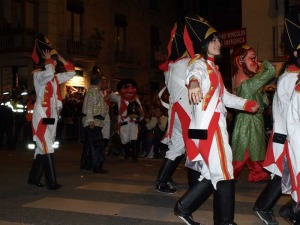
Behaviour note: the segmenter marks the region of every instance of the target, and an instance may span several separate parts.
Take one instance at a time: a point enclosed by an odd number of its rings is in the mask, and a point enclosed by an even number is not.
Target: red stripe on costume
[[[288,151],[288,144],[286,140],[285,142],[282,153],[281,154],[277,159],[276,161],[275,159],[273,147],[273,137],[274,133],[272,131],[272,133],[269,140],[266,153],[265,159],[263,163],[263,167],[267,167],[273,164],[276,164],[277,168],[280,170],[281,174],[283,169],[282,166],[284,158]]]
[[[228,170],[228,168],[226,154],[224,146],[222,134],[220,128],[218,128],[216,132],[216,141],[218,145],[218,150],[220,162],[221,168],[223,172],[224,178],[224,180],[229,180],[230,178],[230,174]]]
[[[297,193],[297,198],[298,202],[296,203],[299,203],[300,199],[300,173],[298,173],[296,177],[297,183],[296,191]]]
[[[40,122],[38,124],[36,132],[35,132],[38,139],[39,139],[43,146],[43,149],[42,149],[45,154],[49,153],[48,152],[47,144],[46,143],[45,138],[45,134],[47,126],[48,125],[42,124],[42,120],[40,120]]]
[[[34,133],[43,145],[43,149],[42,149],[45,154],[49,153],[48,152],[47,144],[46,143],[45,139],[45,135],[47,127],[47,125],[42,123],[42,118],[38,123],[36,131],[34,131]],[[51,116],[51,108],[49,107],[47,107],[47,109],[45,113],[46,115],[46,117],[50,118]],[[48,85],[48,91],[53,93],[53,90],[52,85]]]
[[[127,105],[125,101],[126,100],[121,99],[120,107],[119,114],[122,118],[123,113],[127,110]]]
[[[171,137],[173,132],[173,128],[175,116],[175,114],[177,114],[180,122],[181,124],[182,134],[185,144],[188,138],[188,130],[190,122],[190,118],[186,111],[183,108],[178,102],[177,102],[173,104],[171,111],[169,128],[168,132],[166,135],[169,137]]]
[[[287,160],[289,169],[289,173],[291,174],[289,174],[291,182],[291,192],[292,192],[296,191],[297,193],[298,196],[298,191],[300,191],[299,189],[297,192],[296,177],[293,170],[293,165],[292,167],[290,156],[288,151],[286,152]]]
[[[205,140],[200,140],[198,147],[200,153],[203,158],[207,164],[208,166],[209,164],[209,156],[213,138],[219,126],[218,125],[219,120],[220,116],[220,113],[216,113],[216,111],[213,115],[208,128],[208,132],[207,139]]]

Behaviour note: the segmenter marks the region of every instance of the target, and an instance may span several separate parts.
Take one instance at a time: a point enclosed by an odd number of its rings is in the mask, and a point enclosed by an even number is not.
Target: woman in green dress
[[[266,61],[259,63],[255,52],[253,48],[245,45],[234,50],[231,55],[231,60],[232,72],[234,79],[234,90],[236,95],[243,98],[253,100],[259,103],[260,107],[256,114],[248,113],[244,111],[240,111],[236,114],[232,136],[232,140],[233,162],[235,179],[237,179],[241,171],[245,164],[249,167],[249,172],[248,181],[252,182],[256,182],[268,179],[268,173],[262,168],[262,163],[265,158],[266,148],[265,132],[263,114],[264,108],[268,107],[269,101],[262,87],[275,77],[275,68],[270,62]]]

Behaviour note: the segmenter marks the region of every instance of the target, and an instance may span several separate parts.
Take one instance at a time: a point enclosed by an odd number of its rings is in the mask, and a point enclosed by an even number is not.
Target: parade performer
[[[39,65],[39,69],[33,71],[33,77],[36,94],[36,100],[34,108],[32,121],[33,131],[33,138],[36,143],[36,147],[32,166],[27,183],[39,186],[43,186],[40,181],[44,170],[47,186],[47,188],[51,190],[55,190],[62,186],[57,184],[54,163],[54,148],[53,146],[55,139],[57,123],[62,106],[62,102],[60,85],[72,78],[75,74],[75,70],[73,65],[67,61],[53,49],[48,39],[41,34],[40,33],[37,37],[32,57],[35,63]],[[65,71],[60,71],[63,67]]]
[[[118,120],[118,129],[121,141],[123,145],[124,151],[124,158],[127,159],[131,156],[134,163],[137,161],[139,148],[138,147],[138,129],[139,123],[142,119],[143,115],[142,107],[139,99],[137,93],[137,84],[135,80],[131,79],[122,79],[117,85],[118,94],[110,93],[110,97],[112,101],[117,102],[119,111]],[[132,150],[132,152],[129,151]]]
[[[85,95],[83,103],[82,112],[85,115],[82,119],[82,123],[85,130],[85,140],[81,159],[80,166],[82,170],[92,171],[95,173],[107,173],[107,171],[103,169],[105,146],[102,133],[102,129],[104,125],[104,122],[108,112],[108,107],[104,99],[101,89],[106,86],[106,78],[102,74],[99,67],[94,66],[91,76],[90,85],[89,89]]]
[[[163,141],[168,145],[168,150],[166,153],[164,162],[160,168],[156,183],[156,191],[163,193],[172,194],[176,192],[176,189],[170,181],[178,165],[184,156],[185,152],[185,143],[188,137],[188,129],[190,121],[190,117],[193,108],[188,99],[188,92],[185,83],[187,66],[190,59],[185,46],[183,38],[183,25],[176,22],[171,32],[171,38],[168,45],[168,57],[167,61],[160,65],[160,69],[164,72],[166,86],[169,93],[168,118],[168,129]]]
[[[300,40],[300,24],[298,14],[292,11],[285,17],[284,43],[285,49],[288,54],[288,59],[282,69],[283,73],[279,77],[277,84],[277,89],[274,96],[272,105],[273,117],[273,130],[268,145],[265,160],[263,166],[272,174],[272,178],[261,193],[256,201],[253,209],[255,214],[268,225],[277,225],[278,223],[275,218],[272,210],[282,194],[283,193],[289,193],[289,170],[287,160],[287,153],[289,150],[288,141],[286,140],[287,132],[287,114],[292,94],[295,88],[295,84],[298,78],[298,74],[300,73],[300,52],[299,48]],[[284,179],[282,179],[284,173],[286,174]]]
[[[292,97],[289,106],[286,119],[287,123],[287,134],[288,146],[286,160],[286,164],[284,161],[284,166],[288,166],[288,170],[284,170],[282,177],[282,180],[285,185],[286,189],[284,193],[290,193],[293,201],[282,207],[279,212],[281,216],[289,222],[294,225],[300,225],[300,179],[299,181],[300,173],[300,158],[299,151],[300,141],[299,142],[300,129],[300,75],[298,75],[299,77],[296,83]],[[299,49],[296,54],[300,53]],[[290,182],[284,182],[288,180]]]
[[[231,143],[233,155],[234,176],[236,180],[246,163],[249,169],[248,182],[256,182],[269,179],[269,173],[262,168],[262,163],[265,158],[266,149],[265,132],[263,113],[269,104],[268,98],[262,87],[275,77],[275,68],[271,63],[265,60],[260,64],[257,60],[257,56],[254,49],[247,45],[243,45],[243,46],[235,48],[231,54],[231,61],[232,75],[234,79],[234,89],[237,96],[244,98],[253,100],[259,103],[260,107],[258,111],[254,114],[241,111],[238,111],[235,117],[233,133],[232,134],[232,143]]]
[[[207,21],[200,17],[195,17],[186,17],[186,24],[184,32],[184,38],[187,49],[192,59],[188,66],[186,83],[188,87],[188,93],[190,102],[194,103],[194,109],[188,133],[190,139],[188,140],[186,145],[187,159],[195,165],[195,170],[201,172],[198,182],[191,187],[178,201],[175,206],[174,213],[187,224],[198,224],[193,220],[192,213],[206,201],[213,191],[214,193],[214,225],[234,225],[234,209],[235,183],[233,174],[232,159],[232,152],[230,147],[226,125],[226,107],[255,112],[258,108],[258,104],[254,101],[243,99],[229,93],[225,88],[220,72],[214,62],[216,56],[220,55],[221,45],[217,31],[209,25]]]

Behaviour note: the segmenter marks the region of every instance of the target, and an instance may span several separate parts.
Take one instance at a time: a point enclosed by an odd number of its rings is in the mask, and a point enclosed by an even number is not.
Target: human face
[[[215,56],[220,55],[221,51],[221,46],[220,39],[216,37],[215,36],[211,42],[209,42],[208,47],[207,53],[208,57],[214,58]]]
[[[248,51],[245,57],[241,59],[242,65],[244,62],[245,67],[244,69],[248,70],[250,73],[255,74],[257,73],[259,68],[257,60],[257,57],[255,51],[252,49]]]

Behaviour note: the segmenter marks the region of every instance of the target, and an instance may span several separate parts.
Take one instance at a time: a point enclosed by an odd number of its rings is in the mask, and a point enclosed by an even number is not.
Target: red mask
[[[128,101],[133,101],[131,100],[135,99],[137,92],[137,88],[131,84],[126,84],[128,85],[125,85],[121,88],[120,93],[119,93],[122,98]]]

